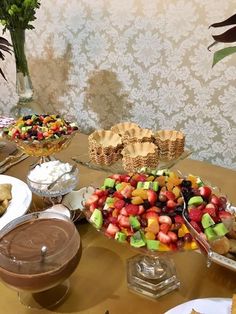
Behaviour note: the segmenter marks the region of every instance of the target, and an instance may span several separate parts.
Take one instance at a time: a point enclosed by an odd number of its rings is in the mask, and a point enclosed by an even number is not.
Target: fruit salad
[[[227,255],[232,258],[236,259],[236,226],[235,213],[228,211],[228,203],[226,197],[215,193],[212,187],[206,185],[197,177],[192,176],[191,180],[186,186],[181,189],[187,206],[187,210],[184,214],[187,219],[203,240],[208,242],[212,250],[220,254]]]
[[[14,139],[18,139],[30,141],[34,141],[35,140],[40,141],[50,139],[57,139],[64,135],[69,135],[73,133],[73,131],[78,130],[78,128],[75,123],[70,123],[65,120],[58,115],[52,115],[44,114],[40,115],[34,114],[30,115],[24,116],[19,119],[12,125],[4,130],[4,133],[8,135],[8,137]]]
[[[182,215],[184,201],[180,190],[187,184],[185,179],[179,177],[176,173],[166,170],[160,170],[152,174],[139,173],[129,174],[115,174],[106,178],[102,186],[94,191],[92,195],[86,200],[85,211],[85,215],[89,220],[97,229],[101,229],[107,236],[115,239],[120,242],[125,242],[136,248],[145,248],[154,251],[166,251],[187,250],[196,249],[197,246],[185,224]]]
[[[13,141],[28,155],[41,157],[44,156],[48,156],[57,152],[66,147],[70,142],[72,137],[78,129],[75,123],[68,122],[62,118],[58,115],[38,115],[35,114],[22,117],[9,127],[4,130],[4,136],[9,140]]]

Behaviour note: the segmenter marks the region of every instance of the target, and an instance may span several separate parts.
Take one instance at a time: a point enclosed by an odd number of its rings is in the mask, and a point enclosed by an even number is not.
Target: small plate
[[[203,314],[214,314],[218,313],[223,314],[231,314],[231,310],[232,300],[227,298],[206,298],[202,299],[195,299],[179,305],[171,309],[164,313],[165,314],[191,314],[191,312],[194,308],[194,310]]]
[[[29,208],[30,205],[32,200],[32,193],[28,187],[26,183],[14,177],[5,175],[0,175],[0,184],[2,184],[7,183],[12,184],[12,198],[6,211],[0,218],[0,229],[2,229],[6,224],[19,217],[25,214]]]

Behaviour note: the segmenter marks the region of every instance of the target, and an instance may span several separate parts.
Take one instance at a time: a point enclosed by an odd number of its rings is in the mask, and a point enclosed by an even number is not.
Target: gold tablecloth
[[[65,313],[104,314],[108,309],[110,314],[149,314],[160,314],[177,305],[192,299],[214,297],[232,298],[232,293],[236,293],[236,273],[214,264],[207,268],[205,257],[196,252],[176,253],[173,257],[181,284],[180,289],[170,293],[156,300],[149,299],[133,293],[128,290],[126,280],[126,262],[128,258],[134,255],[135,251],[103,236],[87,223],[79,222],[77,226],[82,239],[83,251],[81,260],[75,272],[71,277],[71,289],[67,298],[60,306],[53,310],[43,310],[28,309],[21,304],[17,297],[17,293],[0,283],[0,313],[8,314]],[[174,168],[178,169],[185,173],[196,174],[218,186],[227,194],[232,203],[236,204],[235,184],[236,180],[236,171],[216,166],[203,162],[186,159],[178,163]],[[87,136],[80,134],[75,136],[70,146],[56,156],[62,160],[72,162],[71,157],[79,154],[87,149]],[[79,165],[79,179],[78,188],[95,182],[101,183],[106,174]],[[29,167],[36,159],[29,158],[8,170],[5,174],[14,176],[25,181]],[[42,199],[33,195],[32,210],[43,209]]]

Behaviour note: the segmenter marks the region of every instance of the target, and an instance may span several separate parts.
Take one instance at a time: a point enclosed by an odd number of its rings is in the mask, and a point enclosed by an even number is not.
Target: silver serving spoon
[[[66,172],[62,174],[54,181],[48,185],[47,190],[48,190],[52,189],[63,176],[67,174],[71,174],[74,173],[77,167],[76,164],[74,164],[71,169],[71,170]]]

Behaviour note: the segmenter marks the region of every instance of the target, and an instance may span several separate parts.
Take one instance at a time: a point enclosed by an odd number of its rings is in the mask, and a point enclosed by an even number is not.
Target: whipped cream
[[[56,161],[51,161],[40,164],[42,165],[38,165],[29,173],[28,178],[28,179],[34,182],[45,184],[49,184],[53,182],[59,178],[62,174],[71,170],[72,166],[68,163],[64,163],[58,160],[54,160]],[[70,175],[64,175],[63,180],[70,178]]]

